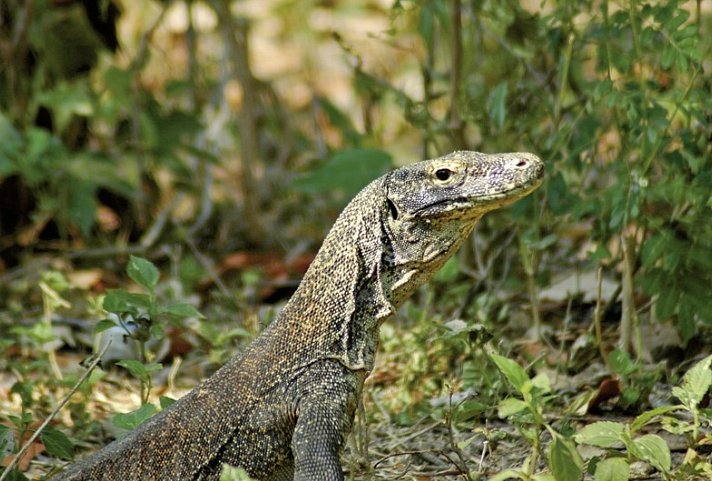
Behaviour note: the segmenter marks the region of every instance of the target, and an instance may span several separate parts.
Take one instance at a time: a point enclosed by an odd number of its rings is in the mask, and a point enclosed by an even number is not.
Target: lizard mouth
[[[538,177],[532,179],[525,184],[512,187],[512,188],[491,194],[478,196],[469,200],[472,205],[486,204],[492,201],[496,201],[502,199],[506,199],[510,203],[528,195],[539,187],[543,181],[543,175],[539,175]]]
[[[432,203],[413,212],[413,217],[433,217],[446,216],[451,213],[458,211],[462,212],[459,218],[468,217],[470,212],[477,218],[486,212],[513,203],[521,198],[526,196],[538,188],[543,181],[543,175],[539,175],[523,185],[517,185],[505,190],[489,194],[472,196],[473,197],[462,196],[450,199],[445,199]]]

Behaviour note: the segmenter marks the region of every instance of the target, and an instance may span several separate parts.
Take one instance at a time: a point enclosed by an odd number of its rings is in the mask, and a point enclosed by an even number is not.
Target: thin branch
[[[111,344],[110,340],[100,352],[96,355],[84,374],[80,378],[57,406],[44,421],[35,431],[32,436],[28,439],[9,465],[0,476],[0,481],[2,481],[8,477],[12,471],[22,458],[29,448],[54,417],[66,404],[69,400],[94,370]]]

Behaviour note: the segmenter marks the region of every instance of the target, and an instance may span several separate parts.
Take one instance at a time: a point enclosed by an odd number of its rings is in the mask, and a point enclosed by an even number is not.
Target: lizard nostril
[[[519,160],[519,162],[515,165],[518,167],[523,167],[527,165],[527,164],[526,160]]]

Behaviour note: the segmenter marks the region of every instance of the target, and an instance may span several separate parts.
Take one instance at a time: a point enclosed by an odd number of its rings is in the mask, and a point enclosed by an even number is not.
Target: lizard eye
[[[438,180],[442,181],[446,181],[451,177],[452,173],[453,172],[449,169],[445,168],[442,168],[435,171],[435,175]]]

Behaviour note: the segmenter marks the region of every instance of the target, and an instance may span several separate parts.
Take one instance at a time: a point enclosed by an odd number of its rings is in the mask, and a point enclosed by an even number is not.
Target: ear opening
[[[397,208],[395,204],[388,198],[386,198],[386,203],[390,214],[393,220],[397,220],[399,216],[399,213]]]

